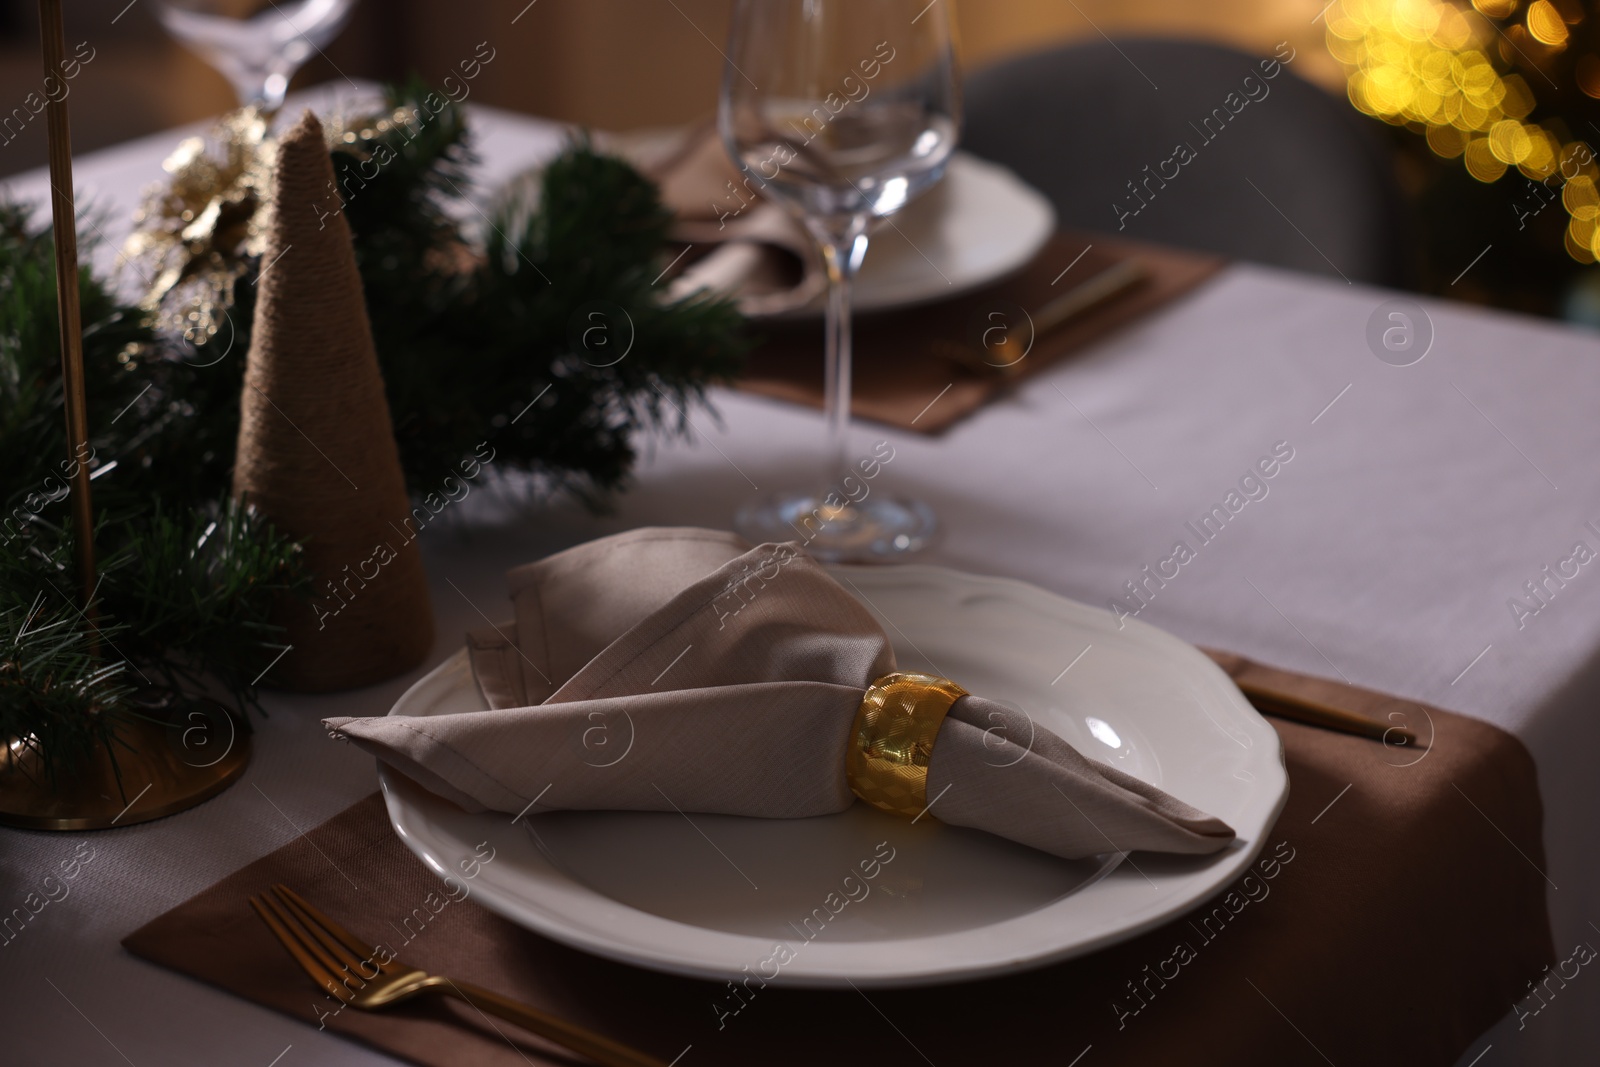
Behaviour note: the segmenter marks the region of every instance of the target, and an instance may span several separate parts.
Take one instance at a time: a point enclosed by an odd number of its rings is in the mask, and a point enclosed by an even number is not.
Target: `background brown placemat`
[[[286,881],[366,938],[382,939],[407,962],[497,989],[687,1067],[714,1064],[1070,1064],[1101,1064],[1448,1065],[1505,1013],[1554,957],[1545,900],[1540,804],[1533,762],[1519,741],[1490,724],[1329,681],[1282,672],[1213,652],[1227,670],[1380,718],[1397,710],[1432,743],[1410,750],[1275,719],[1292,781],[1287,806],[1253,869],[1216,899],[1147,934],[1082,958],[1000,979],[908,990],[814,991],[754,987],[741,1004],[728,985],[669,976],[599,959],[532,934],[465,899],[458,903],[394,835],[376,794],[142,927],[123,942],[139,956],[217,985],[314,1026],[319,1024],[410,1061],[435,1067],[514,1067],[575,1062],[503,1022],[493,1025],[453,1002],[421,1002],[377,1015],[343,1010],[315,989],[244,903],[247,895]],[[1138,853],[1133,859],[1143,870],[1193,861]]]
[[[1008,279],[953,300],[899,311],[857,316],[854,335],[853,413],[858,417],[927,433],[937,433],[973,412],[1014,381],[1021,380],[1096,339],[1185,294],[1220,269],[1226,262],[1214,256],[1098,235],[1081,235],[1057,233],[1034,260]],[[1139,262],[1147,272],[1146,281],[1053,330],[1041,332],[1011,378],[977,371],[940,354],[950,344],[966,345],[982,359],[982,331],[995,322],[1007,322],[1011,330],[1026,329],[1018,308],[1032,314],[1073,287],[1126,258]],[[761,341],[737,387],[743,390],[821,409],[823,401],[823,335],[820,320],[801,324],[759,323],[755,328]]]

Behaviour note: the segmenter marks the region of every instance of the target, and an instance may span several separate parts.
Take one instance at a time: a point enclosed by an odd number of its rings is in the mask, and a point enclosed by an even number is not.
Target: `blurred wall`
[[[496,56],[474,83],[472,99],[574,122],[619,129],[686,121],[713,110],[732,0],[364,0],[343,36],[296,77],[299,85],[341,77],[392,80],[412,69],[438,81],[487,41]],[[1248,51],[1269,52],[1278,41],[1289,39],[1302,54],[1295,71],[1338,87],[1339,73],[1321,45],[1323,0],[937,0],[955,7],[965,63],[975,65],[1058,41],[1133,34],[1184,35],[1232,43]],[[87,40],[96,56],[73,83],[70,99],[75,147],[80,152],[218,113],[233,104],[230,88],[209,66],[165,38],[151,11],[151,0],[73,0],[67,5],[69,49]],[[0,117],[10,113],[42,80],[34,0],[0,0]],[[43,164],[45,156],[41,121],[0,144],[0,176]]]
[[[68,54],[85,43],[94,55],[69,84],[68,101],[75,151],[83,152],[220,113],[235,104],[230,85],[207,64],[169,39],[153,14],[151,0],[67,0],[63,5]],[[0,0],[0,176],[46,164],[43,115],[19,128],[14,116],[29,94],[42,92],[43,76],[36,0]],[[338,69],[369,78],[393,77],[404,70],[404,60],[383,0],[363,0],[342,37],[329,48],[327,57],[309,63],[295,84],[308,84],[338,76]]]
[[[411,0],[409,50],[425,69],[444,69],[478,41],[505,42],[509,58],[483,90],[497,103],[581,123],[617,129],[683,121],[713,110],[733,0],[534,0],[487,0],[465,16],[444,12],[439,5]],[[1316,20],[1328,0],[937,0],[954,5],[965,64],[977,65],[1060,41],[1096,37],[1100,34],[1192,36],[1234,44],[1248,51],[1270,53],[1279,41],[1288,40],[1309,59],[1297,72],[1340,86],[1339,71],[1322,46],[1322,24]]]

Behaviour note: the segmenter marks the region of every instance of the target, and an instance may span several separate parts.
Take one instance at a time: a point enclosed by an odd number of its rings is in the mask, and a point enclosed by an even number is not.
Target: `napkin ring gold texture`
[[[847,782],[856,796],[885,811],[910,817],[920,816],[927,807],[927,774],[934,743],[949,708],[968,691],[946,678],[915,672],[893,672],[876,679],[866,690],[853,723],[846,759]]]

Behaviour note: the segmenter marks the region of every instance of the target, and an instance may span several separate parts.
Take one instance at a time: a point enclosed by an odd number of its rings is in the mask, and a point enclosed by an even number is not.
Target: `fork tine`
[[[361,961],[371,963],[382,971],[396,966],[394,962],[381,963],[377,962],[377,948],[363,943],[349,931],[311,904],[287,885],[279,883],[274,885],[273,889],[277,896],[291,907],[298,916],[309,925],[319,925],[329,935],[338,941]]]
[[[377,967],[372,957],[372,949],[365,954],[360,951],[351,949],[347,940],[335,936],[324,929],[315,916],[303,910],[295,900],[292,890],[285,893],[278,892],[280,887],[275,886],[274,891],[277,895],[277,900],[273,901],[295,918],[303,931],[310,939],[307,946],[320,949],[320,954],[333,959],[335,969],[354,975],[361,979],[372,979],[378,975],[377,969],[371,976],[364,973],[367,966]]]
[[[307,948],[285,922],[270,910],[273,902],[262,897],[251,896],[248,903],[299,965],[318,987],[346,1002],[353,997],[352,991],[337,980],[333,975]]]
[[[264,905],[271,910],[287,930],[307,952],[314,956],[329,973],[334,980],[353,992],[363,987],[365,983],[336,953],[331,953],[322,939],[316,936],[296,916],[270,895],[262,894],[261,899]]]

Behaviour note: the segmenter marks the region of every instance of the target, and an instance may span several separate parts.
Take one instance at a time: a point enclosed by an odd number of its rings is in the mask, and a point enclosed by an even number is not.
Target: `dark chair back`
[[[1292,49],[1265,59],[1213,44],[1157,39],[1132,39],[1070,45],[1005,61],[968,76],[965,148],[1009,167],[1053,200],[1063,227],[1124,235],[1363,282],[1402,286],[1411,279],[1408,226],[1389,153],[1371,119],[1295,75]]]

